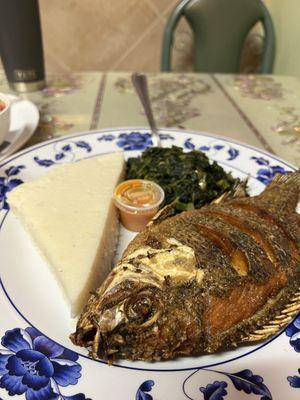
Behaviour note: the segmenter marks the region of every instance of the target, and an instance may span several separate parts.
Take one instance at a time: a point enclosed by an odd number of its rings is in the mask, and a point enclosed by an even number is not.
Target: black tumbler
[[[44,62],[42,40],[38,0],[0,0],[0,53],[7,79],[13,90],[20,92],[28,92],[42,89],[45,85],[45,81]]]

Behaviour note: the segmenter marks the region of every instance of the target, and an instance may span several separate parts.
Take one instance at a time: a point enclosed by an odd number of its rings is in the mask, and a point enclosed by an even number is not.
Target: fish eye
[[[135,302],[131,301],[128,306],[128,316],[133,319],[144,317],[146,317],[151,313],[152,307],[152,303],[150,299],[146,297],[139,297]]]
[[[136,296],[129,298],[125,304],[124,310],[127,317],[132,324],[141,326],[150,321],[152,321],[154,315],[156,315],[159,310],[159,302],[156,295],[149,291],[138,292]]]

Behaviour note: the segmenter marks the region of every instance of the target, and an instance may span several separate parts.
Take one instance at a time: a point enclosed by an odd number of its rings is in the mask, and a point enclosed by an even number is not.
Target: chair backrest
[[[246,36],[254,25],[260,20],[264,29],[264,45],[261,66],[258,72],[263,73],[271,73],[273,68],[275,49],[275,35],[272,20],[267,9],[261,0],[183,0],[175,7],[168,20],[165,29],[162,48],[161,71],[171,71],[171,56],[173,37],[174,31],[181,17],[185,16],[193,32],[194,40],[194,67],[195,71],[204,72],[212,72],[235,73],[239,72],[240,58]]]

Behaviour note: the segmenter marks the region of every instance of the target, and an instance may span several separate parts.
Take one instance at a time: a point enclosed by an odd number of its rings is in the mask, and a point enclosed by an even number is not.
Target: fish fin
[[[168,218],[173,216],[178,213],[178,209],[177,211],[176,206],[177,199],[175,199],[172,203],[168,204],[158,211],[155,215],[147,225],[148,226],[150,226],[155,225],[160,223],[164,220]]]
[[[211,204],[218,204],[230,200],[234,198],[239,198],[248,196],[246,191],[247,187],[248,179],[242,181],[238,180],[234,185],[232,189],[223,193],[221,196],[211,202]],[[156,214],[148,224],[147,226],[155,225],[161,223],[162,221],[179,213],[179,212],[176,206],[178,199],[175,199],[172,203],[168,204],[158,211]]]
[[[300,292],[299,290],[291,300],[280,313],[258,329],[257,329],[241,339],[243,342],[247,342],[258,341],[263,340],[276,333],[281,329],[291,322],[293,318],[297,315],[300,310]]]
[[[294,172],[288,172],[285,174],[281,174],[279,173],[275,175],[271,183],[270,183],[265,191],[267,191],[274,188],[275,187],[288,187],[292,185],[296,187],[300,192],[300,170],[298,170]]]
[[[300,189],[300,170],[294,172],[289,172],[285,174],[276,174],[272,181],[262,193],[258,196],[262,202],[266,201],[266,205],[268,208],[268,204],[272,203],[273,207],[274,207],[281,211],[282,209],[289,210],[295,210],[299,201]]]
[[[211,204],[219,204],[231,200],[235,198],[247,197],[248,196],[247,191],[248,177],[247,179],[242,181],[238,180],[234,185],[232,189],[223,193],[221,196],[214,200],[213,200]]]

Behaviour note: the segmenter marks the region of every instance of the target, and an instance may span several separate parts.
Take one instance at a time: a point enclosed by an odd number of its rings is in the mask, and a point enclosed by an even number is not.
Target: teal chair
[[[194,70],[198,72],[203,72],[238,73],[240,65],[240,58],[246,36],[254,25],[260,20],[264,29],[264,44],[262,60],[258,73],[272,73],[275,53],[275,33],[271,17],[267,9],[261,0],[183,0],[175,7],[168,20],[165,29],[163,40],[161,66],[161,71],[171,71],[171,56],[174,31],[181,17],[185,17],[189,24],[193,32],[194,44]]]

